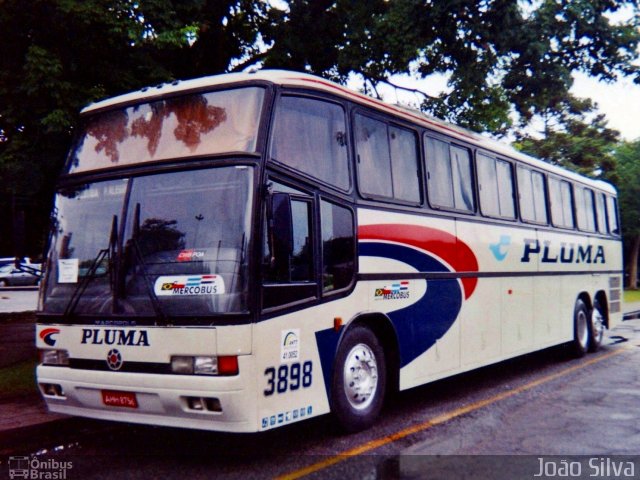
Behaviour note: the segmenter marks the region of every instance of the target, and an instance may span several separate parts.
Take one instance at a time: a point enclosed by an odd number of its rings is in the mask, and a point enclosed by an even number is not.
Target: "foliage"
[[[625,290],[623,293],[623,301],[626,303],[640,303],[640,291],[638,290]]]
[[[617,184],[619,191],[619,200],[621,212],[621,220],[624,234],[628,236],[640,235],[640,139],[639,141],[622,143],[616,151],[617,169],[618,179]]]
[[[374,91],[394,74],[412,72],[417,78],[439,73],[448,75],[450,89],[435,98],[424,94],[423,110],[473,129],[502,134],[512,127],[513,118],[521,127],[537,116],[555,119],[561,127],[555,129],[564,158],[554,160],[592,170],[609,171],[609,167],[596,160],[609,133],[601,118],[592,126],[579,125],[572,116],[562,116],[573,101],[568,95],[573,72],[581,71],[609,82],[622,74],[640,82],[639,68],[633,64],[640,35],[637,0],[399,0],[389,1],[313,0],[268,1],[247,0],[35,0],[26,4],[17,0],[0,0],[0,41],[3,46],[0,71],[0,225],[10,225],[12,212],[29,211],[28,252],[34,256],[42,245],[54,183],[68,149],[81,107],[92,101],[163,81],[241,70],[249,66],[286,68],[311,72],[343,83],[355,73]],[[636,15],[624,24],[613,25],[605,15],[630,6]],[[0,236],[0,251],[11,252],[11,236]],[[577,146],[570,138],[579,135],[586,143]]]
[[[640,140],[633,142],[622,143],[616,151],[617,171],[617,182],[619,198],[619,206],[625,250],[626,270],[629,275],[630,284],[632,288],[637,288],[636,278],[640,261]]]
[[[264,63],[309,71],[343,80],[351,71],[359,74],[375,87],[388,81],[391,75],[411,70],[416,76],[427,77],[435,73],[449,74],[450,90],[435,98],[425,96],[423,108],[437,116],[474,129],[502,133],[511,126],[510,113],[515,112],[522,124],[526,124],[536,115],[544,113],[565,100],[573,81],[571,73],[580,71],[610,82],[618,75],[628,75],[640,81],[638,67],[633,65],[639,38],[636,1],[542,0],[538,1],[496,0],[471,1],[409,0],[354,2],[347,0],[291,0],[288,12],[281,13],[278,26],[268,33],[273,45]],[[606,15],[627,6],[635,8],[636,16],[625,24],[612,25]]]
[[[0,60],[0,223],[10,231],[13,216],[19,211],[28,211],[26,251],[13,252],[11,235],[0,236],[0,252],[36,255],[42,251],[55,180],[63,164],[81,108],[92,101],[175,78],[224,72],[231,64],[247,56],[254,58],[258,50],[258,27],[267,8],[266,3],[243,0],[146,0],[139,2],[124,0],[39,0],[26,4],[18,0],[3,0],[0,9],[0,42],[3,46]]]
[[[607,127],[607,122],[604,115],[594,113],[595,108],[590,99],[581,100],[568,95],[565,100],[547,109],[542,115],[544,128],[540,135],[536,136],[525,132],[516,135],[515,147],[533,156],[589,176],[604,177],[614,181],[616,180],[614,151],[617,143],[619,133]]]

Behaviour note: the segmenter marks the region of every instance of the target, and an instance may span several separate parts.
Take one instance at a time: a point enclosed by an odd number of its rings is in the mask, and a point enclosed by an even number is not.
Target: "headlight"
[[[238,374],[238,362],[236,356],[173,356],[171,359],[171,369],[173,373],[189,375],[224,375],[226,376]]]
[[[41,349],[39,353],[40,353],[40,362],[42,365],[69,366],[69,353],[67,350],[55,349]]]

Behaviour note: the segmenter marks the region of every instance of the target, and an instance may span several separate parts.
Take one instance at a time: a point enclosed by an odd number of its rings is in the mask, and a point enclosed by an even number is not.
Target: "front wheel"
[[[374,423],[382,408],[386,389],[386,370],[384,350],[375,334],[369,329],[363,326],[355,326],[346,331],[337,352],[332,381],[331,398],[331,407],[334,415],[342,427],[349,432],[355,432],[368,428]]]
[[[4,287],[8,286],[8,284],[7,280],[3,279],[1,280],[0,281],[0,287]]]

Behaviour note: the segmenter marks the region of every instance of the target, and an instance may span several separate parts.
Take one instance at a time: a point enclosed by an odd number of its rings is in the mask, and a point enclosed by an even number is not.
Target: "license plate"
[[[102,395],[103,403],[108,406],[112,406],[130,408],[138,408],[138,404],[136,394],[132,392],[128,392],[108,391],[103,390]]]

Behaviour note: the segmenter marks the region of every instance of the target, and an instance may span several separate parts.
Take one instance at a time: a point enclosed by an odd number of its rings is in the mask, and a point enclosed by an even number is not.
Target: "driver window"
[[[263,268],[263,299],[262,304],[264,309],[286,305],[304,300],[317,298],[317,285],[315,281],[312,214],[313,210],[312,198],[287,187],[283,189],[276,185],[272,188],[277,191],[284,191],[291,195],[292,239],[291,248],[288,253],[283,253],[281,248],[275,248],[276,235],[265,213],[262,262]]]

